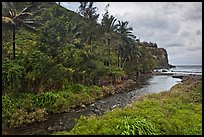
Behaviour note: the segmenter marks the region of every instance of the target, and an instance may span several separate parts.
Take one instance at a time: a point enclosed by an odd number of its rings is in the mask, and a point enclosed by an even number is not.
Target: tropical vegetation
[[[4,127],[17,127],[32,123],[46,120],[47,113],[55,113],[66,112],[75,107],[80,107],[75,104],[87,104],[97,99],[114,92],[111,87],[112,84],[121,83],[123,79],[133,75],[139,78],[139,74],[151,72],[153,68],[157,66],[158,62],[151,53],[136,37],[133,33],[133,28],[128,26],[128,21],[119,21],[112,15],[110,15],[107,9],[103,16],[101,23],[99,23],[98,18],[97,8],[93,6],[93,2],[80,2],[79,13],[73,12],[53,2],[2,2],[2,121]]]

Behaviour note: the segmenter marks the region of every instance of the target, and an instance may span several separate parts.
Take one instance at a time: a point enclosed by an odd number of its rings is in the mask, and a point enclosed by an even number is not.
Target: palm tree
[[[30,12],[29,12],[36,4],[37,3],[33,2],[29,5],[24,8],[24,9],[19,12],[17,10],[15,7],[15,4],[12,2],[4,2],[5,5],[8,10],[7,14],[3,15],[2,18],[2,28],[7,27],[11,29],[12,29],[13,41],[13,59],[15,59],[15,43],[16,29],[21,26],[27,28],[25,29],[35,30],[35,27],[33,25],[35,20],[33,19],[28,19],[29,16],[34,15]]]
[[[99,16],[100,15],[96,13],[97,9],[97,7],[93,7],[93,3],[95,2],[80,2],[79,13],[86,18],[92,20],[90,21],[96,22]]]
[[[87,44],[91,45],[94,38],[96,38],[97,34],[96,27],[96,23],[99,16],[100,15],[96,13],[97,9],[97,7],[94,7],[93,4],[95,2],[80,2],[79,11],[78,13],[84,17],[85,22],[88,22],[87,27],[83,27],[85,28],[83,32],[84,32],[84,38],[86,43],[87,41]]]
[[[127,27],[129,22],[128,21],[122,22],[124,21],[118,21],[118,24],[116,25],[117,29],[117,32],[122,35],[123,38],[125,39],[129,38],[128,39],[132,38],[130,39],[135,39],[136,37],[136,36],[132,34],[133,28],[131,27]]]
[[[110,50],[110,44],[112,32],[114,32],[114,31],[116,28],[115,21],[118,19],[115,19],[115,18],[112,14],[109,18],[109,14],[107,10],[106,12],[103,16],[103,18],[101,23],[103,28],[104,28],[105,32],[105,36],[107,37],[108,49],[109,63],[108,65],[110,66],[111,65]]]
[[[116,24],[117,30],[117,31],[121,36],[121,37],[124,42],[124,44],[120,45],[119,44],[118,51],[118,67],[119,67],[123,68],[126,61],[128,57],[129,53],[131,53],[132,48],[131,46],[134,41],[132,40],[137,38],[136,37],[136,36],[132,34],[133,28],[131,27],[127,27],[129,22],[128,21],[122,22],[124,21],[118,21],[118,24]],[[122,63],[122,59],[123,57],[123,61]]]

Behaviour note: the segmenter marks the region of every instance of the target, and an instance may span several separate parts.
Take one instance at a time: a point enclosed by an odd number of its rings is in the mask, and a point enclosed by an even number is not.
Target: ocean
[[[202,75],[202,65],[175,65],[176,67],[169,69],[157,69],[153,70],[156,71],[164,73],[164,74],[166,73],[170,74],[168,73],[177,74],[189,74]],[[163,72],[161,71],[166,70],[166,72]]]
[[[177,66],[168,70],[168,71],[178,74],[191,74],[202,75],[202,65],[175,65]]]
[[[180,83],[181,81],[181,79],[177,78],[173,78],[172,75],[155,75],[146,82],[148,82],[147,86],[146,84],[142,90],[148,91],[148,92],[152,93],[156,92],[157,93],[161,91],[165,91],[170,89],[170,88],[176,84]],[[160,72],[164,73],[170,74],[168,73],[175,74],[185,74],[183,75],[189,74],[202,75],[202,65],[175,65],[177,66],[168,70],[165,69],[168,72],[162,72],[163,69],[156,70]]]

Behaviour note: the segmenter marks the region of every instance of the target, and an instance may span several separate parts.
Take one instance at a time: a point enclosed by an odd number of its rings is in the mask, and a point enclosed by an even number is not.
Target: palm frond
[[[28,29],[32,31],[36,31],[36,28],[35,27],[30,25],[26,23],[22,23],[21,25],[27,29]]]
[[[31,4],[24,8],[21,12],[22,13],[31,11],[32,8],[36,6],[38,2],[32,2]]]
[[[22,22],[26,23],[27,24],[34,24],[36,22],[32,20],[23,20]]]
[[[2,24],[14,24],[15,26],[15,23],[11,18],[2,16]]]
[[[10,17],[15,17],[16,16],[16,12],[11,10],[8,11]]]
[[[34,15],[30,12],[21,12],[18,16],[28,15],[32,15],[30,16]]]

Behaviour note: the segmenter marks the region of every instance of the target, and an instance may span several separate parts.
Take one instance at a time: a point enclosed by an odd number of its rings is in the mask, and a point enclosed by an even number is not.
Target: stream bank
[[[141,96],[155,91],[159,91],[163,90],[167,90],[172,86],[179,82],[180,82],[179,79],[172,78],[171,76],[153,76],[153,77],[141,80],[139,84],[133,80],[126,80],[125,86],[126,84],[128,88],[123,88],[125,87],[120,84],[114,89],[118,91],[114,95],[110,95],[103,98],[93,103],[82,108],[79,108],[71,111],[67,113],[55,114],[49,114],[48,119],[47,121],[41,123],[37,123],[20,128],[16,128],[4,129],[2,130],[2,134],[6,134],[19,135],[21,134],[26,135],[38,135],[42,134],[45,135],[53,133],[51,132],[66,130],[71,130],[75,124],[75,119],[80,117],[82,115],[101,115],[106,111],[108,111],[118,107],[123,107],[127,105],[131,100],[137,96]],[[151,89],[151,88],[154,84],[154,87],[162,87],[159,89]],[[163,87],[160,85],[166,85],[164,83],[165,83],[169,86]],[[163,83],[161,83],[162,79]],[[130,91],[128,92],[125,91]]]

